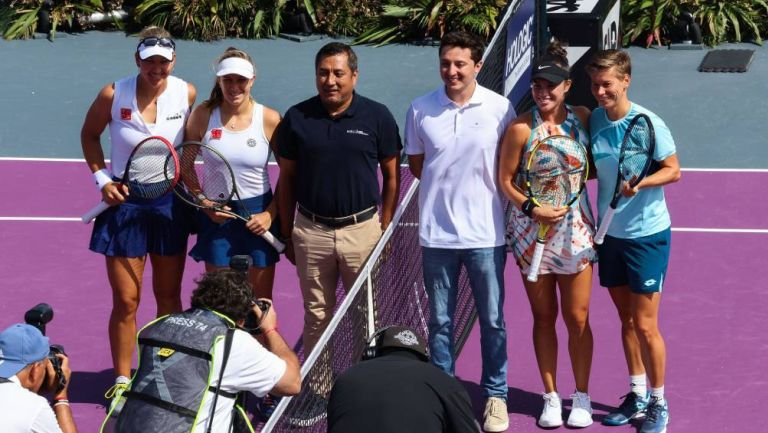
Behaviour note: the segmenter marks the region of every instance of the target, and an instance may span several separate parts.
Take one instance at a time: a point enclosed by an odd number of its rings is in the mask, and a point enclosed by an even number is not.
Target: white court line
[[[752,234],[768,234],[768,229],[747,229],[725,228],[708,228],[686,227],[673,227],[671,231],[676,232],[712,233],[729,233]],[[27,221],[38,222],[82,222],[81,218],[77,217],[26,217],[22,216],[14,217],[0,217],[0,221],[4,221],[29,222]],[[410,224],[401,223],[397,226],[417,226],[419,225],[414,223]]]
[[[22,221],[20,222],[29,221],[43,221],[47,222],[68,221],[77,221],[82,222],[82,219],[78,217],[0,217],[0,221]]]
[[[681,168],[681,171],[686,172],[725,172],[748,173],[768,173],[768,168],[764,169],[760,168]],[[9,157],[0,157],[0,161],[17,161],[40,162],[75,162],[84,163],[85,159],[69,158],[43,158]],[[275,161],[270,161],[269,165],[277,165]],[[407,167],[407,163],[402,165]],[[105,162],[109,162],[109,160],[105,160]]]
[[[718,228],[700,228],[678,227],[672,227],[672,232],[686,232],[709,233],[735,233],[758,234],[768,234],[768,229],[740,229]]]

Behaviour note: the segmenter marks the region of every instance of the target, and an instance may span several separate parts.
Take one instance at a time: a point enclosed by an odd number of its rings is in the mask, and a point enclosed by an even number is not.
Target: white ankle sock
[[[116,384],[126,384],[130,383],[130,379],[128,377],[124,376],[118,376],[115,381]]]
[[[655,388],[651,387],[651,397],[655,397],[659,402],[663,402],[664,400],[664,386],[660,386],[662,387]]]
[[[643,374],[639,375],[629,375],[630,381],[630,385],[631,391],[643,398],[646,398],[647,391],[646,376]]]

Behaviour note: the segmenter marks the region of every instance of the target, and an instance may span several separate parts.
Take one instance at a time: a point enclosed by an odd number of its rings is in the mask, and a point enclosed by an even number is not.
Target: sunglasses
[[[164,38],[152,37],[148,37],[141,40],[137,46],[137,52],[142,46],[149,47],[159,45],[162,47],[170,48],[175,50],[175,43],[172,39],[163,37]]]

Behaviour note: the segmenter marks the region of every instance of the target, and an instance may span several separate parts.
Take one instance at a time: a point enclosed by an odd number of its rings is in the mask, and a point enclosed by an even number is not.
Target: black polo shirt
[[[384,105],[355,93],[349,108],[339,116],[332,118],[322,104],[318,95],[289,108],[279,127],[277,138],[279,153],[282,158],[296,161],[296,200],[306,209],[318,215],[330,217],[348,216],[381,203],[377,171],[379,161],[397,155],[402,146],[397,125],[391,113]]]
[[[458,381],[429,363],[422,361],[414,354],[404,350],[399,350],[370,360],[361,362],[351,367],[336,380],[331,391],[328,407],[328,433],[477,433],[478,429],[473,414],[471,401],[466,390]]]

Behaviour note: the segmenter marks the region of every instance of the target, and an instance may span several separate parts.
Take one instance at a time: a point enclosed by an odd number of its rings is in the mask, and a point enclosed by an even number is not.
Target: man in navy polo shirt
[[[286,257],[296,265],[304,302],[305,316],[303,339],[305,354],[310,352],[329,323],[336,303],[335,289],[340,276],[347,290],[351,287],[358,272],[393,217],[398,196],[399,182],[398,155],[402,147],[396,122],[387,107],[353,92],[358,76],[357,57],[349,45],[333,41],[321,48],[315,58],[315,77],[318,94],[290,108],[278,129],[280,168],[278,203],[282,234],[287,244]],[[380,194],[376,166],[381,168],[383,183]],[[377,207],[381,204],[381,218]]]

